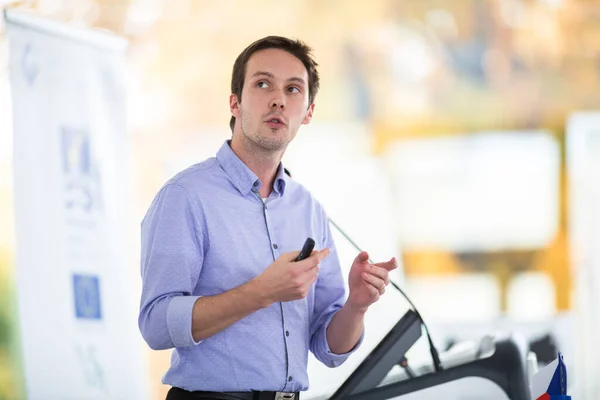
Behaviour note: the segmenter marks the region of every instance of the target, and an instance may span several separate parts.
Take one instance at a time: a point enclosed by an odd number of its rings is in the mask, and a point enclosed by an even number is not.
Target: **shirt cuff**
[[[171,298],[167,311],[167,326],[172,343],[176,347],[185,347],[197,345],[203,341],[201,340],[196,342],[193,338],[192,333],[192,310],[197,299],[202,296],[176,296]]]
[[[364,339],[365,333],[364,327],[360,338],[356,344],[349,352],[341,354],[333,353],[330,348],[327,339],[326,333],[328,327],[335,314],[335,312],[323,326],[323,327],[318,334],[317,346],[319,347],[319,352],[329,361],[325,364],[331,367],[337,367],[344,363],[348,357],[358,349],[361,345]]]

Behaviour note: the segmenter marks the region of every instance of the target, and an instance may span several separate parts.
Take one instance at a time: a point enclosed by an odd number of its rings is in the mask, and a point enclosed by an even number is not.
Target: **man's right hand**
[[[254,282],[258,287],[263,297],[269,305],[275,302],[286,302],[300,299],[306,297],[312,285],[318,278],[319,264],[329,255],[330,250],[328,248],[321,250],[312,252],[311,256],[301,261],[293,262],[301,251],[290,252],[284,253],[277,259],[261,274],[254,279]]]

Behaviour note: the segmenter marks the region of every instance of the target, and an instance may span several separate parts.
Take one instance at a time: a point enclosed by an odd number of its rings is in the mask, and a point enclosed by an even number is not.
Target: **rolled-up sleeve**
[[[141,265],[142,291],[138,323],[141,334],[150,347],[157,350],[179,347],[192,346],[199,343],[193,340],[192,331],[192,312],[195,301],[200,297],[192,295],[203,264],[202,231],[197,220],[197,211],[186,189],[176,184],[167,184],[157,195],[142,222],[141,231]]]
[[[332,352],[327,341],[326,332],[330,322],[335,314],[335,312],[330,314],[328,320],[313,334],[311,342],[311,350],[317,359],[330,368],[338,367],[346,361],[348,357],[358,349],[362,343],[364,338],[364,329],[359,340],[352,350],[343,354],[337,354]]]
[[[317,359],[325,365],[331,368],[336,367],[345,362],[349,355],[358,349],[364,338],[364,330],[358,342],[350,352],[342,354],[337,354],[332,352],[327,341],[326,331],[336,312],[341,309],[346,300],[346,292],[338,255],[327,222],[326,230],[326,234],[323,248],[330,248],[331,252],[329,255],[321,264],[319,275],[315,288],[315,303],[313,317],[311,320],[310,332],[311,336],[310,343],[310,349]]]

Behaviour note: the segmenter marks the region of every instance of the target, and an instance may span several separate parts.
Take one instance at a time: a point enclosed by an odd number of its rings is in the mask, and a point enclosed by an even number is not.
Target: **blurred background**
[[[579,0],[415,0],[327,1],[129,0],[74,0],[0,1],[0,6],[32,9],[41,16],[81,27],[111,31],[129,40],[126,61],[128,172],[124,177],[130,184],[131,273],[139,278],[136,230],[157,190],[174,173],[213,154],[230,135],[228,101],[232,65],[236,57],[251,41],[273,34],[299,38],[313,47],[322,80],[312,124],[302,128],[283,161],[293,174],[324,203],[331,217],[378,260],[398,256],[402,265],[395,279],[413,297],[440,348],[501,330],[524,333],[542,364],[555,359],[557,349],[564,353],[570,373],[572,392],[586,399],[578,346],[589,325],[577,323],[584,315],[589,324],[600,324],[599,305],[587,302],[590,289],[577,285],[582,272],[573,252],[567,126],[574,113],[600,110],[600,2]],[[0,24],[0,399],[25,399],[17,307],[11,94],[6,26]],[[366,330],[372,333],[361,352],[343,371],[325,371],[334,378],[319,379],[321,368],[311,360],[311,392],[322,393],[335,389],[403,313],[407,304],[390,289],[385,300],[370,314]],[[169,364],[169,352],[145,350],[151,398],[164,398],[167,388],[159,382]],[[346,268],[356,252],[340,235],[336,238]],[[594,204],[579,212],[584,221],[600,207]],[[427,363],[426,350],[417,348],[413,359]],[[599,318],[590,323],[589,314]]]

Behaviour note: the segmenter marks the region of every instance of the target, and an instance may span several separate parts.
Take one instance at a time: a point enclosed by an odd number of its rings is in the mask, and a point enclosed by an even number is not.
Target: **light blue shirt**
[[[306,390],[308,386],[307,361],[309,349],[325,366],[336,367],[343,363],[350,353],[341,355],[332,353],[326,339],[326,330],[335,313],[342,307],[346,298],[344,283],[328,220],[323,208],[306,189],[286,175],[280,164],[271,195],[263,202],[258,191],[261,186],[260,180],[235,154],[226,141],[216,156],[180,172],[162,187],[148,210],[141,227],[141,260],[142,292],[138,327],[151,349],[173,349],[170,366],[162,382],[188,390],[233,391],[265,390],[290,392]],[[244,284],[259,275],[282,253],[299,250],[308,236],[316,241],[315,249],[330,248],[332,253],[321,263],[318,279],[304,299],[274,304],[253,313],[220,332],[198,343],[194,342],[191,332],[193,306],[198,297],[217,295]]]

